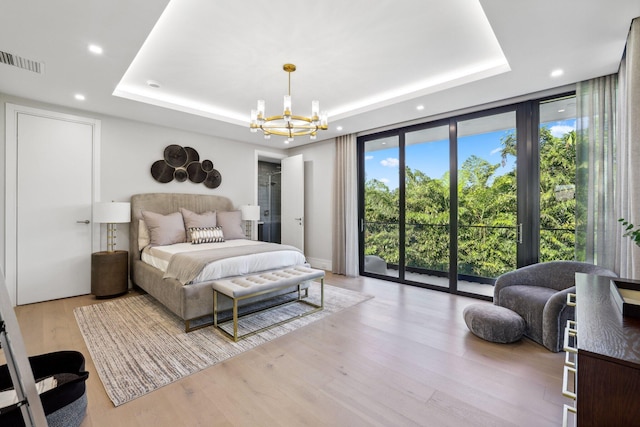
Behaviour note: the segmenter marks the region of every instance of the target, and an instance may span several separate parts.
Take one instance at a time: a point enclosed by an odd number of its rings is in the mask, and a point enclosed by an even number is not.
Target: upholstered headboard
[[[140,260],[140,249],[138,246],[138,234],[139,220],[142,218],[141,211],[149,211],[165,215],[178,211],[181,207],[197,213],[202,213],[208,211],[231,211],[234,209],[231,200],[223,196],[194,194],[172,193],[147,193],[145,194],[136,194],[131,197],[131,213],[130,234],[129,238],[130,242],[130,266],[133,268],[135,260]]]

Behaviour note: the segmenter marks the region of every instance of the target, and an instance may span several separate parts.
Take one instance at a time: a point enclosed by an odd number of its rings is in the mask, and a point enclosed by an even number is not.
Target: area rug
[[[253,335],[235,343],[213,327],[207,327],[188,333],[184,333],[184,322],[149,295],[134,296],[76,308],[74,314],[99,376],[109,397],[116,407],[184,377],[216,364],[257,346],[344,309],[360,303],[373,297],[360,293],[324,284],[324,310],[320,311]],[[286,316],[290,316],[312,308],[304,304],[294,303],[246,319],[241,325],[255,327],[267,322],[274,323]],[[320,300],[320,284],[314,283],[310,289],[308,298],[316,303]]]

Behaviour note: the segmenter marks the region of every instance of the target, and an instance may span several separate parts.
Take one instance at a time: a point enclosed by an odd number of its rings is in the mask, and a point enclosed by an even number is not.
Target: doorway
[[[255,199],[260,207],[261,215],[258,225],[258,240],[284,244],[296,247],[304,252],[304,192],[305,174],[304,159],[302,154],[292,156],[256,151],[255,156],[255,184]]]
[[[260,220],[258,224],[258,240],[268,242],[277,243],[281,243],[281,192],[282,188],[281,169],[280,163],[264,161],[258,161],[258,204],[260,207]]]

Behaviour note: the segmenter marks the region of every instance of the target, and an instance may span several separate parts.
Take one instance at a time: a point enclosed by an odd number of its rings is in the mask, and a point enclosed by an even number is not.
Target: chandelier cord
[[[293,125],[291,121],[289,121],[288,123],[287,121],[288,136],[289,140],[293,138],[292,130],[293,132]],[[287,70],[288,76],[288,92],[289,98],[291,95],[291,70]]]

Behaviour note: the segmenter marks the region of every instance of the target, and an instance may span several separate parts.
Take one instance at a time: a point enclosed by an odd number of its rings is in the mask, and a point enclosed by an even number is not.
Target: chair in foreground
[[[497,278],[494,290],[494,304],[511,310],[520,315],[525,321],[525,328],[524,335],[554,352],[560,351],[563,347],[564,336],[562,332],[568,319],[575,320],[575,308],[566,305],[568,293],[575,293],[575,273],[583,273],[603,276],[618,277],[615,273],[607,269],[588,263],[572,261],[553,261],[526,266],[504,274]]]

